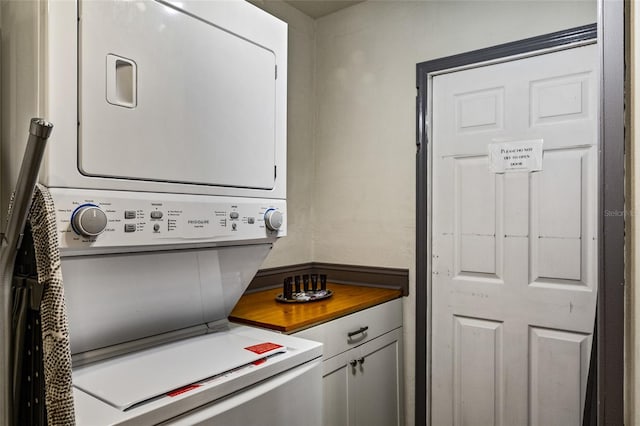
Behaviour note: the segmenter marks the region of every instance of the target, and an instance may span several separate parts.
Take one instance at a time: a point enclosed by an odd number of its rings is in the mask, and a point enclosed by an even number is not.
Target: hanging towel
[[[75,426],[75,420],[73,396],[70,342],[63,287],[62,273],[54,204],[50,194],[46,187],[37,185],[34,191],[34,196],[29,218],[33,236],[39,285],[43,286],[43,296],[40,309],[41,317],[43,355],[47,419],[49,426]]]

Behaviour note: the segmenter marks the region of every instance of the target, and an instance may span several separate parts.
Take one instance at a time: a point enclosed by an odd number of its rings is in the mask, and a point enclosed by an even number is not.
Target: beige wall
[[[288,177],[287,187],[288,199],[288,236],[279,240],[262,267],[264,268],[309,262],[312,258],[311,218],[313,194],[314,133],[315,125],[315,24],[314,20],[281,1],[255,0],[253,2],[289,24],[288,79],[287,171]]]
[[[297,31],[299,17],[295,16],[290,52],[289,117],[289,142],[289,236],[277,244],[265,267],[313,261],[406,268],[410,270],[410,296],[404,299],[405,322],[405,391],[407,424],[413,424],[414,409],[415,265],[415,64],[420,62],[597,21],[595,1],[430,1],[380,1],[370,0],[319,19],[315,23],[315,33],[311,35]],[[286,5],[274,12],[275,1],[261,4],[281,18]],[[292,129],[292,121],[308,123],[312,129],[297,128]],[[304,95],[291,88],[299,84]],[[295,75],[300,72],[309,72],[307,78]]]

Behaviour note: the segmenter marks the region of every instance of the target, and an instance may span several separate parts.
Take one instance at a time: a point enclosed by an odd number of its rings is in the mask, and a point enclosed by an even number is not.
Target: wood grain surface
[[[287,333],[292,332],[331,320],[402,296],[400,290],[331,283],[327,282],[327,288],[333,291],[333,296],[323,300],[305,303],[282,303],[275,300],[276,295],[282,293],[282,288],[265,290],[249,294],[243,295],[229,316],[230,321],[267,328]]]

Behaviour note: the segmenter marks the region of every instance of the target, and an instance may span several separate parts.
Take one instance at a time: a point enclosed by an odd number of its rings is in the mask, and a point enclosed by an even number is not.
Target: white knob
[[[265,224],[269,230],[273,231],[277,231],[281,227],[283,223],[283,216],[281,212],[274,209],[270,209],[266,211],[264,216]]]
[[[97,236],[103,232],[107,225],[107,216],[99,207],[92,205],[84,205],[76,209],[72,216],[71,222],[73,230],[77,233],[84,236],[89,237]]]

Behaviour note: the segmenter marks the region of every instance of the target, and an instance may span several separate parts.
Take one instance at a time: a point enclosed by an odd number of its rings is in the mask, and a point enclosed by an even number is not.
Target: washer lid
[[[279,344],[246,336],[225,332],[218,332],[172,343],[74,369],[73,374],[74,386],[123,411],[139,403],[173,392],[179,392],[181,388],[214,376],[220,375],[277,353],[286,352],[286,347]]]

